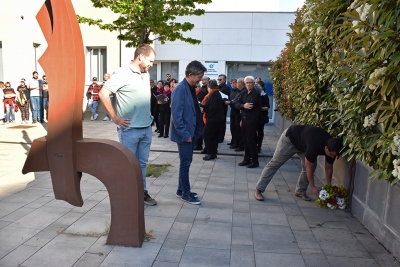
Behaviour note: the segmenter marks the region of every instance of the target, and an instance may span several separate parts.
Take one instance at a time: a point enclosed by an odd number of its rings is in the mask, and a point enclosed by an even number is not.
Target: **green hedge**
[[[362,161],[374,168],[371,177],[390,180],[393,184],[399,181],[400,171],[400,90],[400,13],[400,1],[364,0],[355,1],[333,0],[306,0],[305,5],[297,11],[296,20],[291,26],[290,40],[272,67],[271,72],[278,109],[281,114],[297,123],[319,126],[330,132],[333,136],[342,138],[346,147],[344,153],[349,159],[354,158]]]

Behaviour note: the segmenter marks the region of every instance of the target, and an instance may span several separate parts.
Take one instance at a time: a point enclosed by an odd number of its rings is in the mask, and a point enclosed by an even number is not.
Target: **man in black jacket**
[[[227,99],[228,101],[231,90],[230,89],[230,88],[226,83],[226,75],[224,74],[220,74],[218,77],[219,89],[223,94],[227,95],[226,101]],[[223,106],[224,114],[224,122],[221,126],[219,134],[219,143],[222,143],[224,139],[225,135],[226,127],[226,121],[227,111],[229,103]]]
[[[242,123],[242,134],[244,143],[245,151],[244,160],[237,165],[242,166],[247,166],[247,168],[255,168],[259,166],[257,148],[256,139],[257,141],[257,136],[256,132],[259,121],[261,114],[261,96],[259,92],[254,88],[254,77],[250,76],[246,76],[244,80],[245,81],[246,91],[240,94],[240,97],[235,104],[235,107],[241,111]]]
[[[156,86],[154,79],[150,80],[151,99],[151,114],[153,117],[153,121],[152,125],[156,124],[156,129],[160,129],[159,128],[158,116],[155,116],[155,110],[157,106],[157,100],[155,96],[156,94],[157,96],[157,84]]]
[[[236,134],[237,132],[235,123],[237,115],[238,116],[240,116],[240,111],[234,107],[234,100],[236,97],[240,92],[240,91],[237,86],[237,79],[232,79],[231,78],[230,83],[232,87],[232,90],[229,97],[229,101],[224,102],[229,104],[231,108],[230,117],[230,129],[232,138],[230,143],[227,143],[229,144],[231,149],[235,149],[239,147],[239,142],[238,138]]]

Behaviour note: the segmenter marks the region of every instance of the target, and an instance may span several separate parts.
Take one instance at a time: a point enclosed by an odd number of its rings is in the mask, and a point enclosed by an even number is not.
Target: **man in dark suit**
[[[190,191],[189,171],[193,156],[193,150],[195,145],[196,139],[200,137],[203,130],[203,126],[200,108],[195,91],[196,85],[202,78],[206,69],[199,61],[192,61],[187,66],[185,72],[185,77],[172,92],[171,103],[171,113],[172,117],[171,130],[171,141],[177,142],[180,161],[179,174],[179,183],[176,195],[177,197],[181,197],[182,200],[191,204],[197,205],[201,203],[196,193]]]
[[[231,92],[230,88],[226,83],[226,75],[224,74],[220,74],[218,77],[219,89],[223,94],[227,95],[227,98],[224,100],[228,100]],[[227,114],[228,106],[227,104],[223,104],[224,115],[224,119],[225,118],[223,123],[221,126],[219,134],[219,143],[222,143],[224,140],[226,128],[226,118]]]

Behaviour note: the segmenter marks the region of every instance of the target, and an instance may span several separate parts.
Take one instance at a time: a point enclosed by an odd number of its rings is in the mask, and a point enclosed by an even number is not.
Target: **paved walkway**
[[[107,191],[97,179],[86,174],[82,176],[81,189],[85,203],[82,208],[74,207],[63,201],[54,199],[49,172],[41,172],[22,175],[21,170],[32,140],[45,135],[46,131],[41,124],[25,129],[11,125],[0,126],[0,266],[134,266],[147,267],[243,266],[400,266],[394,258],[349,212],[325,210],[317,207],[313,202],[305,202],[292,195],[300,168],[300,161],[294,157],[280,169],[267,189],[265,202],[254,201],[253,190],[263,168],[249,169],[236,165],[244,158],[230,149],[225,142],[220,144],[218,160],[205,162],[196,153],[190,172],[193,191],[198,193],[203,202],[200,206],[185,204],[175,197],[179,163],[176,144],[153,133],[150,162],[154,164],[171,163],[171,167],[158,178],[148,178],[149,192],[158,200],[158,205],[145,208],[146,231],[151,233],[153,238],[143,244],[142,248],[121,247],[105,245],[106,234],[110,221],[110,209]],[[116,128],[112,122],[84,121],[84,137],[116,139]],[[274,126],[265,126],[266,136],[263,147],[263,155],[260,159],[261,167],[270,159],[279,136]]]

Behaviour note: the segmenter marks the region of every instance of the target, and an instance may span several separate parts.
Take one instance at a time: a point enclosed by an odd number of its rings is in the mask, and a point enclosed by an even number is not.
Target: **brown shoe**
[[[264,199],[264,198],[261,191],[257,189],[254,190],[254,195],[255,199],[259,201],[263,201]]]
[[[311,201],[311,198],[309,196],[305,194],[301,194],[296,192],[294,195],[297,197],[298,197],[305,201]]]

